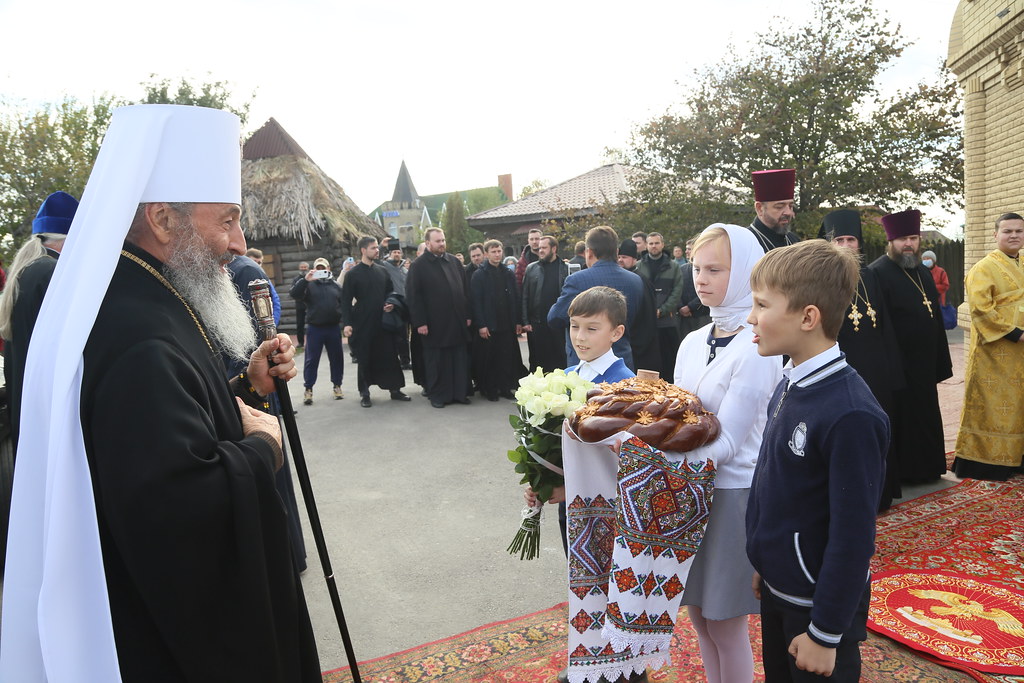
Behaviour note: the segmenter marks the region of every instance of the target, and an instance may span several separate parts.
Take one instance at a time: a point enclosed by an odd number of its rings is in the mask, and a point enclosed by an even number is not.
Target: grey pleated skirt
[[[754,571],[745,553],[745,516],[749,489],[717,489],[714,493],[709,522],[703,539],[690,569],[681,604],[700,607],[704,618],[718,621],[760,612],[759,603],[754,597],[751,585]]]

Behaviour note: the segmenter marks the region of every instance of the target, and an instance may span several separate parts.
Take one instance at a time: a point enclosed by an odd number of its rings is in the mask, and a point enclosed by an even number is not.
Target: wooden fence
[[[946,303],[958,307],[964,300],[964,241],[929,242],[922,245],[921,252],[928,250],[933,251],[936,255],[937,264],[946,270],[949,278],[950,288],[946,295]],[[885,252],[885,245],[869,245],[864,246],[863,253],[863,264],[869,264]]]

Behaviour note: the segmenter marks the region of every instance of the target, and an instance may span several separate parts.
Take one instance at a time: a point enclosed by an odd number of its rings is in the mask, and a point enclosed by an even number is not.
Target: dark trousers
[[[322,326],[309,324],[307,328],[306,335],[306,344],[303,377],[305,388],[312,388],[316,383],[320,358],[324,349],[326,349],[329,363],[332,384],[338,385],[342,383],[344,367],[344,355],[342,346],[340,325]]]
[[[450,403],[457,400],[462,401],[467,397],[468,373],[468,355],[464,343],[456,346],[438,348],[424,346],[422,350],[427,394],[431,401]]]
[[[673,319],[673,325],[670,327],[658,327],[659,343],[661,358],[661,364],[660,377],[671,384],[674,380],[674,369],[677,355],[681,340],[678,329]]]
[[[297,346],[304,346],[304,339],[306,324],[305,325],[306,310],[304,306],[296,306],[296,328]]]
[[[831,683],[856,683],[860,680],[861,663],[859,643],[866,639],[866,623],[870,591],[870,585],[865,588],[852,622],[836,650],[836,662],[832,675],[828,678],[797,669],[795,658],[788,653],[789,644],[796,636],[806,632],[810,622],[810,610],[796,606],[774,597],[762,581],[761,594],[762,654],[766,683],[827,681]]]
[[[567,364],[563,335],[554,333],[545,322],[531,324],[533,331],[527,333],[529,353],[530,371],[535,371],[539,366],[546,373],[565,368]]]
[[[491,332],[489,339],[477,338],[474,342],[474,347],[479,350],[474,355],[474,374],[477,384],[477,388],[482,394],[492,397],[502,392],[515,391],[518,387],[518,382],[526,373],[522,360],[518,339],[513,330]]]

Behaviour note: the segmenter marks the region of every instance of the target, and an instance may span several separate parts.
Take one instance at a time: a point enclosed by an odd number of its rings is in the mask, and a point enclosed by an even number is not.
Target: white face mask
[[[922,260],[922,264],[928,268],[930,268],[934,265],[934,261],[930,259],[924,259],[926,260]]]

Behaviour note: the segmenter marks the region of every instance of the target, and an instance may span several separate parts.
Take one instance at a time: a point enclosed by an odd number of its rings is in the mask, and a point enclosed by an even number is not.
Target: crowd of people
[[[941,312],[948,277],[920,243],[921,213],[914,209],[882,216],[887,252],[869,265],[858,264],[864,237],[859,212],[845,208],[826,215],[816,241],[793,234],[795,174],[789,169],[754,173],[755,217],[748,227],[716,223],[670,251],[663,234],[638,232],[622,240],[610,226],[593,227],[564,259],[557,238],[532,229],[521,255],[510,262],[500,240],[469,245],[467,262],[448,253],[444,231],[431,227],[410,263],[396,241],[364,236],[336,279],[324,257],[301,266],[289,289],[299,315],[305,404],[311,404],[322,352],[327,351],[333,399],[343,399],[344,338],[354,356],[361,407],[372,408],[374,385],[404,403],[407,369],[433,407],[513,398],[519,379],[532,370],[572,369],[587,379],[615,381],[647,369],[696,394],[721,423],[720,437],[698,450],[716,468],[716,502],[681,596],[698,636],[709,681],[751,680],[753,667],[746,615],[760,611],[765,669],[770,681],[825,675],[839,681],[857,681],[866,614],[875,514],[901,495],[901,484],[933,481],[947,472],[936,384],[953,373]],[[248,249],[242,233],[238,118],[226,112],[193,107],[138,105],[115,111],[83,203],[57,192],[40,207],[30,238],[13,261],[0,309],[17,463],[4,584],[0,680],[320,681],[320,667],[299,576],[305,561],[276,405],[276,383],[297,376],[292,339],[281,333],[259,344],[256,319],[244,305],[247,281],[263,273],[261,252]],[[1024,333],[1023,217],[1009,212],[995,221],[995,250],[973,266],[966,279],[972,341],[954,470],[957,476],[1001,480],[1019,471],[1024,445],[1019,344]],[[609,650],[569,659],[570,669],[623,654]],[[520,335],[525,334],[529,361],[523,364]],[[646,680],[640,670],[622,680]]]

